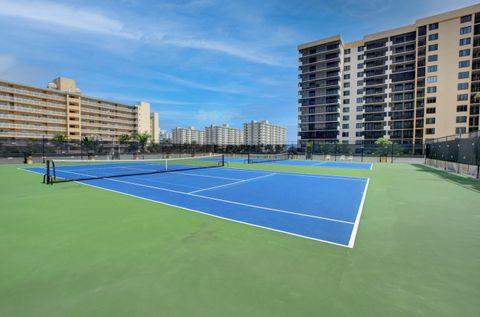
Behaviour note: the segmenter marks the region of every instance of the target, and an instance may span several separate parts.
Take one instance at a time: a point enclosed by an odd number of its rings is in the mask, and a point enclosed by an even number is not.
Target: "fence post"
[[[394,144],[392,141],[391,148],[391,163],[393,163],[394,151]]]
[[[42,163],[46,163],[46,162],[45,159],[46,161],[45,146],[45,137],[43,134],[42,139]]]

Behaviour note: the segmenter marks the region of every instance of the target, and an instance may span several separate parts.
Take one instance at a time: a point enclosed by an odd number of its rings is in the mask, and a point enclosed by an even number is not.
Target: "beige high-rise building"
[[[259,122],[252,120],[253,121],[244,124],[244,140],[245,144],[250,145],[286,145],[286,128],[273,124],[268,121],[264,120]]]
[[[159,143],[160,141],[160,131],[159,118],[159,114],[155,112],[151,112],[150,115],[150,125],[151,137],[151,141],[154,143]]]
[[[308,142],[343,142],[372,143],[381,136],[402,144],[421,143],[435,138],[474,131],[478,131],[480,98],[475,98],[475,94],[480,91],[480,4],[449,12],[417,20],[414,24],[365,36],[359,41],[344,43],[339,35],[304,44],[298,46],[299,54],[299,142],[303,147]]]
[[[138,105],[130,105],[84,96],[76,86],[76,82],[71,79],[60,77],[51,82],[45,89],[10,82],[0,81],[0,137],[9,138],[30,138],[34,139],[51,138],[57,135],[62,135],[71,140],[79,140],[84,137],[93,137],[99,140],[116,140],[119,135],[146,132],[152,135],[157,134],[154,129],[158,130],[158,119],[156,122],[157,126],[152,126],[150,118],[150,104],[141,101]]]
[[[226,124],[220,126],[216,125],[211,125],[205,128],[205,140],[206,144],[211,145],[221,145],[219,146],[228,145],[240,145],[244,144],[244,134],[242,129],[230,127]]]
[[[205,131],[198,130],[193,127],[183,128],[179,127],[175,127],[177,128],[172,129],[172,143],[175,144],[197,144],[201,145],[205,144]]]

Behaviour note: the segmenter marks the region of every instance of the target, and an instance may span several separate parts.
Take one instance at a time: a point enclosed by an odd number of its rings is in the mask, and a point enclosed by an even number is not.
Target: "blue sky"
[[[209,124],[228,123],[239,128],[244,121],[266,119],[287,127],[287,140],[296,141],[297,103],[297,44],[341,33],[345,41],[359,39],[363,35],[413,23],[415,19],[477,3],[476,1],[412,0],[328,1],[230,1],[208,0],[172,1],[138,0],[64,1],[0,0],[0,79],[44,87],[53,77],[64,76],[75,79],[84,94],[129,103],[142,100],[151,102],[153,110],[160,112],[160,128],[169,130],[173,127],[192,125],[200,129]]]

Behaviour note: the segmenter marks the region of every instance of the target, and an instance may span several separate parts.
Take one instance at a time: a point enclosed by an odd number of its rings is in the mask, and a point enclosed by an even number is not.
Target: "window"
[[[357,115],[356,118],[356,120],[363,120],[363,115]]]
[[[342,119],[344,121],[348,121],[350,119],[349,116],[350,115],[344,115]]]
[[[470,61],[468,60],[466,61],[460,61],[459,64],[459,68],[463,68],[470,67]]]
[[[348,65],[346,66],[344,66],[344,71],[350,71],[350,66]]]
[[[359,52],[363,52],[364,50],[364,46],[361,46],[357,48],[358,53]]]
[[[350,100],[348,99],[344,99],[343,102],[343,104],[350,104]]]
[[[457,101],[464,101],[468,100],[468,94],[458,94],[457,97]]]
[[[344,62],[346,63],[350,62],[351,58],[350,60],[350,57],[346,57],[345,59],[344,57]]]
[[[457,106],[457,112],[467,112],[467,110],[468,106],[466,105],[459,105],[461,106]]]
[[[345,88],[349,88],[350,87],[350,83],[348,82],[347,82],[343,84],[344,89]]]
[[[356,103],[362,103],[363,102],[363,98],[361,97],[360,97],[356,99]]]
[[[344,77],[345,81],[346,80],[350,79],[350,74],[345,74]]]
[[[457,116],[456,119],[456,123],[466,123],[467,121],[467,117],[465,116]]]
[[[361,81],[357,81],[357,86],[363,86],[363,80],[359,80]]]
[[[363,124],[361,123],[356,123],[356,127],[357,129],[361,129]]]
[[[461,23],[464,23],[472,21],[472,15],[464,15],[466,16],[462,16],[460,20]]]
[[[429,55],[428,58],[428,62],[431,62],[438,61],[438,55]]]
[[[425,134],[426,134],[430,135],[435,134],[435,128],[428,128],[426,129],[425,130]]]
[[[463,38],[459,40],[459,45],[461,46],[466,45],[470,45],[471,43],[471,38]]]
[[[357,89],[357,94],[359,95],[363,94],[363,89]]]
[[[437,23],[432,23],[431,25],[430,23],[428,28],[431,32],[431,30],[435,30],[439,28],[439,24]]]
[[[433,44],[428,46],[428,51],[434,51],[438,50],[438,44]]]
[[[458,127],[455,129],[455,133],[458,134],[462,134],[466,133],[466,128],[464,127]]]
[[[430,34],[428,37],[429,41],[437,40],[438,38],[438,33],[432,33],[434,34]]]
[[[342,124],[342,129],[349,129],[349,124]]]
[[[426,124],[435,124],[435,118],[426,118]]]
[[[349,132],[342,132],[342,137],[349,137]]]
[[[459,53],[459,57],[460,57],[470,56],[470,49],[463,49],[465,50],[460,50]]]
[[[361,137],[362,136],[362,132],[356,132],[356,137]],[[357,140],[356,142],[358,142]],[[361,144],[360,142],[359,144]]]
[[[341,110],[343,110],[343,112],[349,112],[350,110],[350,108],[349,107],[345,107]]]
[[[436,103],[436,97],[428,97],[427,100],[427,104]]]
[[[358,55],[357,59],[360,60],[358,61],[364,60],[364,55]]]
[[[309,52],[309,54],[315,54],[316,53],[316,49],[310,49]]]
[[[346,54],[346,55],[351,53],[351,49],[345,49],[344,53]]]
[[[469,33],[471,33],[471,26],[466,26],[468,27],[464,27],[460,28],[460,33],[461,35]]]
[[[356,109],[357,112],[363,111],[363,106],[357,106]]]
[[[437,87],[435,86],[431,86],[433,87],[427,87],[427,93],[436,93],[437,91]]]
[[[349,96],[350,95],[350,91],[346,90],[348,91],[344,91],[343,94],[343,96]]]
[[[358,72],[357,75],[357,77],[360,77],[358,78],[363,77],[364,73],[362,72]]]
[[[437,72],[438,68],[437,65],[431,65],[433,66],[428,66],[428,72]]]
[[[362,63],[358,64],[357,65],[358,70],[359,69],[363,69],[364,68],[364,64]]]
[[[428,76],[427,78],[427,82],[430,83],[436,83],[437,81],[437,76]]]
[[[464,79],[469,78],[469,72],[467,71],[465,72],[459,72],[458,75],[458,79]]]
[[[432,114],[436,113],[436,108],[426,108],[426,113],[428,114]]]
[[[467,90],[469,85],[467,84],[469,83],[458,83],[457,85],[457,89],[460,90]]]

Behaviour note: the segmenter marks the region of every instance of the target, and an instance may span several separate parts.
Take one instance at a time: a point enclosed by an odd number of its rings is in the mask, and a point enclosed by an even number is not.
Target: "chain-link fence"
[[[440,138],[426,144],[426,164],[447,170],[453,172],[459,173],[475,177],[480,179],[480,131],[468,134],[451,136]]]

